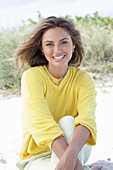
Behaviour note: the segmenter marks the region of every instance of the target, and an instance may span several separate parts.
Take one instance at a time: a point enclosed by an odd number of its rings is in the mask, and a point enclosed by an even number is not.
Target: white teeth
[[[53,57],[56,59],[61,59],[65,56],[60,56],[58,57]]]

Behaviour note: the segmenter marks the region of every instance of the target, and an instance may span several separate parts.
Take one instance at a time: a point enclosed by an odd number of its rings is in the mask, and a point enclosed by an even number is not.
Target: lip
[[[63,60],[65,57],[65,55],[61,55],[64,57],[60,58],[62,56],[58,56],[60,57],[58,58],[51,57],[56,61],[58,61],[58,62]]]

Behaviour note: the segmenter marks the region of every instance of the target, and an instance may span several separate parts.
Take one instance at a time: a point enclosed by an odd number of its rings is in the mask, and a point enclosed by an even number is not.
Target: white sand
[[[96,114],[97,130],[98,130],[97,137],[97,143],[94,147],[93,145],[91,156],[88,162],[90,163],[94,162],[98,160],[102,160],[102,159],[106,160],[110,158],[110,159],[113,163],[113,86],[112,88],[108,88],[108,87],[103,89],[97,88],[97,105]]]
[[[18,153],[20,148],[21,142],[21,98],[19,97],[13,97],[8,99],[4,99],[4,98],[0,100],[0,170],[15,170],[17,169],[15,165],[18,157]],[[97,94],[97,103],[96,116],[97,126],[98,132],[97,145],[93,147],[90,159],[89,159],[88,163],[92,163],[98,160],[103,160],[101,159],[107,160],[109,157],[112,162],[113,162],[113,131],[112,133],[113,127],[113,87],[100,88],[96,87],[98,93]]]

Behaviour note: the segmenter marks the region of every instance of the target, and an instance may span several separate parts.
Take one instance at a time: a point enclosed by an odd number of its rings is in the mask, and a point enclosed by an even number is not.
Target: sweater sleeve
[[[30,70],[25,71],[22,77],[22,111],[24,115],[24,121],[25,125],[24,125],[32,136],[36,144],[41,147],[46,146],[48,146],[51,150],[51,145],[54,139],[58,137],[63,135],[64,137],[63,131],[62,131],[50,112],[48,105],[45,99],[44,92],[45,84],[42,82],[45,82],[41,79],[43,79],[40,74],[37,75],[36,73],[29,69]]]
[[[90,136],[87,142],[87,144],[91,145],[95,145],[96,143],[96,131],[97,133],[96,126],[95,117],[96,101],[96,93],[93,81],[89,74],[86,71],[85,73],[81,75],[78,81],[78,85],[77,83],[78,89],[78,99],[77,108],[78,116],[75,118],[74,123],[74,127],[75,127],[79,124],[80,124],[88,128],[90,132]]]

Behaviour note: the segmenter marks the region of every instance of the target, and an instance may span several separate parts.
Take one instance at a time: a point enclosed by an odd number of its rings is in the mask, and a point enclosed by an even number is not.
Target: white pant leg
[[[48,150],[44,152],[33,156],[27,159],[23,160],[22,159],[18,160],[17,165],[17,167],[21,170],[49,170],[50,162],[51,154],[51,150]]]
[[[55,170],[56,166],[59,161],[58,157],[53,153],[55,152],[52,152],[51,158],[46,158],[46,155],[44,160],[43,158],[44,153],[43,152],[42,157],[38,158],[35,160],[30,161],[26,166],[24,169],[25,170]],[[60,118],[59,125],[62,130],[63,130],[64,134],[64,136],[68,144],[71,142],[75,129],[73,125],[74,121],[74,118],[70,116],[66,116],[61,119]],[[91,151],[91,146],[85,145],[84,146],[81,150],[78,156],[79,159],[83,165],[86,163],[90,155]],[[40,155],[41,157],[41,154]]]
[[[50,158],[45,159],[39,158],[33,161],[28,163],[24,169],[25,170],[49,170],[50,164]]]
[[[74,123],[74,118],[71,116],[67,116],[63,117],[62,119],[60,119],[59,123],[60,127],[64,133],[64,136],[68,144],[71,142],[75,129],[76,130],[73,125]],[[91,146],[89,146],[85,144],[84,147],[83,147],[78,155],[78,158],[82,164],[83,165],[86,163],[90,155],[91,151]],[[52,152],[52,155],[50,161],[50,170],[54,170],[56,166],[59,161],[58,157],[53,153],[55,152]]]

